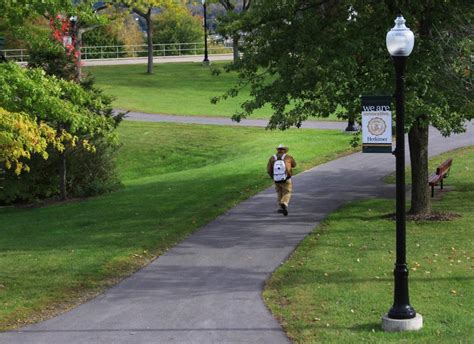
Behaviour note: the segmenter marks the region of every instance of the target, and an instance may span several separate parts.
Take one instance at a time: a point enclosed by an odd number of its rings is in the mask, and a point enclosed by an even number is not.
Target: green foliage
[[[99,28],[86,32],[83,36],[83,45],[88,46],[105,46],[120,45],[124,44],[114,35],[105,27],[99,27]]]
[[[113,138],[109,130],[114,128],[115,123],[109,115],[109,106],[92,92],[88,92],[78,84],[51,76],[47,76],[42,69],[25,69],[13,63],[0,65],[0,83],[2,91],[0,95],[0,105],[9,111],[23,112],[42,120],[54,127],[60,127],[75,135],[92,137],[96,134],[106,133]]]
[[[0,86],[3,91],[0,95],[0,106],[11,112],[20,112],[25,114],[33,121],[43,122],[52,128],[57,129],[56,137],[60,142],[65,142],[64,147],[48,150],[49,162],[45,162],[41,159],[32,160],[30,177],[17,177],[13,174],[7,174],[3,182],[5,191],[0,198],[0,202],[6,203],[18,200],[27,201],[48,196],[57,193],[57,186],[53,185],[56,180],[58,168],[60,153],[64,151],[66,157],[67,165],[77,174],[68,174],[68,190],[73,193],[84,194],[90,184],[101,182],[105,185],[116,184],[111,154],[118,143],[114,131],[122,116],[112,117],[111,100],[89,84],[82,86],[76,83],[52,76],[47,76],[42,69],[24,69],[13,63],[0,65]],[[44,190],[38,187],[42,185]]]
[[[59,192],[58,152],[52,149],[47,149],[48,159],[44,160],[40,155],[32,155],[30,160],[27,162],[30,169],[28,173],[22,173],[18,175],[12,170],[5,170],[2,180],[0,180],[0,188],[2,192],[0,194],[0,204],[5,205],[16,203],[32,203],[38,200],[50,198],[56,196]]]
[[[45,71],[49,75],[68,80],[73,80],[76,75],[76,66],[71,59],[66,53],[66,51],[63,46],[47,37],[36,36],[36,39],[28,41],[29,49],[29,55],[28,66],[31,68],[40,68]]]
[[[124,44],[123,42],[119,40],[117,36],[112,34],[106,27],[100,27],[93,30],[87,31],[83,36],[83,46],[120,46]],[[118,51],[113,48],[111,53],[101,53],[99,49],[97,52],[89,52],[87,56],[88,59],[95,58],[112,58],[117,57],[117,51],[118,53],[118,57],[124,57],[125,55],[124,49],[121,46]]]
[[[233,96],[242,85],[251,84],[251,99],[242,104],[242,110],[235,118],[244,118],[268,103],[276,110],[270,121],[270,126],[284,128],[299,124],[310,116],[326,116],[341,106],[350,114],[360,114],[360,94],[391,94],[393,89],[393,66],[385,46],[385,34],[392,25],[396,12],[395,1],[305,1],[262,0],[254,3],[252,10],[239,17],[234,31],[246,32],[242,60],[230,67],[239,73],[241,82],[223,97]],[[407,78],[407,129],[419,118],[424,118],[446,134],[462,130],[462,121],[473,117],[472,108],[472,54],[468,54],[469,28],[472,24],[472,7],[469,1],[456,0],[432,2],[427,0],[414,2],[404,1],[398,2],[410,27],[414,30],[416,37],[414,50],[409,59]]]
[[[59,14],[64,14],[70,16],[78,16],[84,25],[92,25],[103,24],[107,22],[107,18],[94,11],[94,7],[98,2],[94,0],[79,0],[75,1],[63,0],[2,0],[0,3],[0,12],[5,22],[11,26],[21,26],[25,20],[40,16],[50,17]]]
[[[83,34],[82,45],[85,46],[104,46],[125,45],[125,47],[120,47],[118,51],[118,57],[124,57],[128,56],[136,50],[136,47],[127,47],[141,45],[144,43],[144,36],[138,24],[131,15],[126,13],[112,21],[110,21],[107,25],[98,27]],[[99,58],[116,57],[117,53],[113,48],[111,53],[97,51],[95,54],[93,50],[89,50],[88,53],[87,58]]]
[[[193,43],[202,41],[203,35],[202,22],[198,17],[194,17],[188,9],[184,7],[175,7],[163,11],[154,17],[154,24],[153,43]]]

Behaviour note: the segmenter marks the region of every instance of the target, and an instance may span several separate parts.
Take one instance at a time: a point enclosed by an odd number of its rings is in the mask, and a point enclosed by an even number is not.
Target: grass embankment
[[[330,215],[326,221],[301,243],[290,259],[275,273],[268,283],[264,297],[274,315],[280,320],[290,337],[298,343],[474,343],[474,327],[472,312],[474,308],[473,241],[474,205],[474,146],[445,154],[431,160],[431,169],[448,157],[454,157],[452,172],[445,185],[454,187],[454,191],[443,194],[442,199],[434,201],[433,208],[437,211],[459,213],[462,217],[449,222],[409,222],[407,226],[407,247],[410,276],[411,303],[424,318],[425,325],[421,331],[409,333],[385,333],[380,329],[381,317],[391,307],[393,294],[393,271],[395,242],[395,223],[381,217],[394,211],[394,202],[390,200],[372,200],[353,203]]]
[[[266,161],[278,143],[284,142],[290,146],[292,153],[300,163],[299,170],[327,161],[348,150],[350,137],[336,131],[291,130],[284,132],[271,132],[255,128],[245,128],[126,122],[121,125],[119,132],[123,144],[118,161],[118,168],[125,186],[122,190],[93,199],[32,209],[0,208],[0,330],[49,316],[90,296],[142,266],[197,229],[240,201],[272,184],[265,174]]]
[[[98,85],[107,93],[116,97],[114,105],[117,108],[148,113],[154,113],[180,115],[195,115],[217,117],[230,117],[240,110],[240,105],[249,98],[249,90],[245,89],[236,97],[211,105],[210,98],[221,95],[237,83],[237,74],[223,72],[219,75],[212,75],[210,69],[198,63],[170,63],[156,65],[154,75],[145,74],[145,65],[104,66],[86,68],[96,79]],[[253,113],[252,118],[270,118],[273,109],[267,106]],[[222,68],[225,63],[214,63],[212,68]],[[337,120],[333,115],[329,120]]]

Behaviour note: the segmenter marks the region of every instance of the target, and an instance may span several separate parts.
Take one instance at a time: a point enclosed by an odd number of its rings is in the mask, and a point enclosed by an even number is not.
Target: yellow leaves
[[[90,152],[95,153],[96,151],[96,147],[91,144],[90,143],[87,139],[83,139],[85,140],[82,140],[82,144],[83,148]]]
[[[64,143],[69,142],[75,144],[78,138],[63,130],[59,136],[54,129],[42,122],[38,123],[27,115],[22,113],[12,113],[0,108],[0,162],[8,169],[14,169],[15,174],[19,175],[23,172],[29,172],[31,168],[23,161],[31,159],[32,154],[38,154],[44,159],[48,158],[47,148],[50,144],[58,150],[64,150]]]

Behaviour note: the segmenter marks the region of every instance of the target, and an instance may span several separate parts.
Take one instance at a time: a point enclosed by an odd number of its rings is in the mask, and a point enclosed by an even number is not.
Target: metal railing
[[[26,49],[5,49],[1,51],[4,55],[4,56],[7,60],[11,60],[24,63],[28,61],[29,57],[28,52]]]
[[[108,59],[120,59],[148,57],[148,48],[146,44],[140,45],[121,45],[99,46],[85,46],[81,47],[81,60]],[[204,55],[204,41],[197,43],[179,43],[153,44],[153,57],[159,57]],[[13,60],[19,62],[27,62],[29,57],[27,49],[6,49],[2,51],[8,60]],[[208,42],[208,52],[210,55],[221,54],[229,54],[233,52],[232,45],[227,43],[220,43]]]

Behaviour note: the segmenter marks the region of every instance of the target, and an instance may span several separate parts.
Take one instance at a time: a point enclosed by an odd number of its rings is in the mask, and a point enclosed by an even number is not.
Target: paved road
[[[287,338],[278,323],[271,315],[261,299],[261,292],[265,281],[306,235],[331,212],[343,204],[354,200],[378,197],[392,197],[394,188],[383,184],[382,177],[393,171],[395,164],[394,157],[389,154],[364,154],[358,153],[316,167],[295,177],[295,193],[290,215],[286,218],[275,213],[275,197],[273,191],[269,189],[245,201],[207,225],[145,268],[128,278],[99,297],[55,318],[19,331],[0,334],[0,343],[69,343],[260,343],[289,343]],[[446,139],[433,131],[431,135],[430,154],[435,155],[461,146],[474,145],[474,124],[469,124],[467,133]]]
[[[116,65],[145,64],[147,64],[147,56],[142,58],[129,58],[107,59],[93,59],[83,60],[83,66],[93,66]],[[161,63],[170,63],[193,62],[203,62],[203,55],[188,55],[186,56],[176,56],[158,57],[154,57],[154,63],[158,64]],[[225,61],[229,61],[233,59],[233,54],[214,54],[209,56],[210,62]]]
[[[158,114],[153,114],[137,112],[128,112],[126,120],[152,122],[167,122],[191,124],[214,125],[250,126],[253,127],[267,127],[268,120],[250,119],[243,120],[239,123],[233,121],[229,118],[217,117],[187,116],[166,115]],[[302,128],[319,129],[327,129],[344,130],[347,126],[347,122],[329,121],[307,121],[303,123]],[[121,111],[126,111],[124,110],[116,110],[116,112]]]

